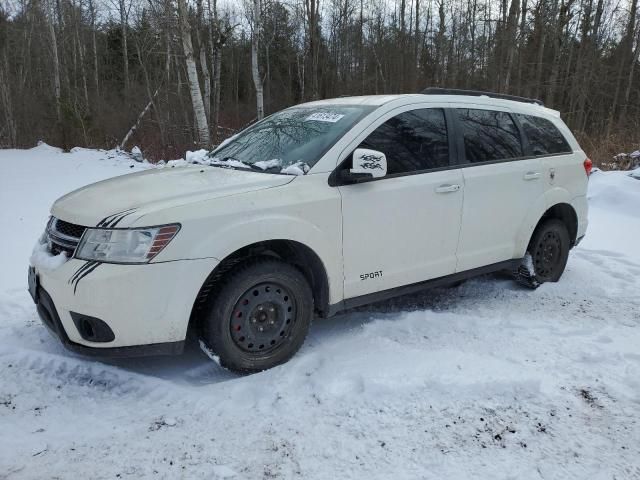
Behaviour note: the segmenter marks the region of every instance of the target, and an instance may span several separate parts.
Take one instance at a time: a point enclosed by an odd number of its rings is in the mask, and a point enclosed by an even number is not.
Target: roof
[[[501,106],[520,112],[525,112],[550,115],[556,117],[560,117],[560,112],[534,103],[498,98],[493,98],[486,95],[471,96],[467,95],[443,94],[396,94],[389,95],[348,96],[314,101],[303,104],[305,106],[342,105],[356,105],[381,106],[393,102],[399,106],[412,103],[463,103],[472,105]]]

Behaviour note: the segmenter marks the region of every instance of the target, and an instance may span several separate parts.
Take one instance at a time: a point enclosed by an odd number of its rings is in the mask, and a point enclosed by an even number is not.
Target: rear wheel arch
[[[567,228],[569,235],[570,243],[571,247],[575,246],[577,240],[578,222],[578,217],[574,207],[567,203],[557,203],[546,210],[538,222],[532,233],[532,235],[541,224],[550,219],[557,219],[563,222]]]
[[[202,285],[194,303],[189,323],[189,329],[197,328],[202,317],[203,308],[209,298],[217,293],[217,288],[227,275],[235,268],[256,258],[265,257],[277,258],[296,267],[304,276],[312,290],[316,312],[323,317],[328,315],[329,299],[329,287],[327,270],[317,253],[309,247],[299,242],[285,239],[276,239],[265,241],[257,242],[238,249],[223,259],[209,275]]]

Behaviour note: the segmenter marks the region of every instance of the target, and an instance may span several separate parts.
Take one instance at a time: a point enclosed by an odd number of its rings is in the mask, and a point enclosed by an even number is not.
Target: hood
[[[132,220],[152,211],[175,206],[250,192],[285,185],[296,177],[287,175],[278,175],[205,166],[172,167],[153,169],[112,178],[80,188],[62,197],[55,202],[51,210],[52,215],[73,223],[86,226],[111,226],[129,216],[120,226],[125,226]]]

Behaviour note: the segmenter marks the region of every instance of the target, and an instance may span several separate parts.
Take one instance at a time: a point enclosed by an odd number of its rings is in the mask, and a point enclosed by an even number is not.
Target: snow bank
[[[28,150],[34,152],[50,154],[54,154],[63,153],[63,149],[57,147],[51,146],[42,141],[38,141],[36,146]]]

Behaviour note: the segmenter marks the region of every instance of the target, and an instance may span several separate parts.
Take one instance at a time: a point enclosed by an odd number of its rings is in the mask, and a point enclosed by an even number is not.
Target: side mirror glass
[[[387,173],[387,163],[385,154],[375,150],[359,148],[353,152],[353,166],[350,170],[350,173],[355,174],[368,174],[374,178],[384,177]]]

